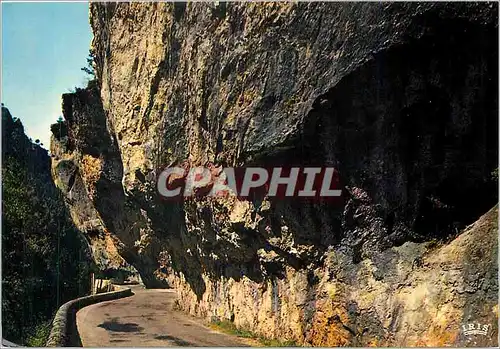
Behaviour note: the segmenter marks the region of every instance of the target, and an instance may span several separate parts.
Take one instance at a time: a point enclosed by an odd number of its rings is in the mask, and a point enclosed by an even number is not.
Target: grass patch
[[[218,330],[227,334],[234,335],[239,337],[248,338],[256,338],[254,334],[251,332],[247,330],[237,328],[232,322],[228,321],[213,321],[210,325],[211,328]]]
[[[280,341],[276,339],[269,339],[261,337],[257,338],[262,344],[263,346],[272,347],[296,347],[298,346],[296,342],[292,340],[282,341]]]
[[[210,327],[221,332],[243,338],[249,338],[257,340],[264,346],[271,347],[296,347],[298,346],[296,342],[292,340],[282,341],[275,339],[269,339],[262,336],[257,335],[250,331],[245,329],[237,328],[234,323],[226,320],[222,321],[213,321],[210,323]]]
[[[45,347],[47,341],[52,327],[51,324],[51,319],[46,321],[32,327],[25,341],[26,346],[33,347]]]

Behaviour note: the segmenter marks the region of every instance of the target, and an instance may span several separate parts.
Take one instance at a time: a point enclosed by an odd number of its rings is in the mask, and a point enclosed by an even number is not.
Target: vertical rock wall
[[[496,208],[465,229],[497,203],[497,182],[491,173],[498,167],[498,110],[497,4],[458,4],[212,3],[92,4],[89,15],[94,33],[93,49],[96,57],[97,85],[62,98],[68,138],[53,141],[63,161],[53,163],[55,177],[71,190],[65,191],[76,221],[83,213],[99,222],[97,230],[106,232],[121,256],[137,268],[148,287],[170,284],[180,290],[180,305],[191,313],[209,318],[226,319],[265,336],[285,338],[312,345],[467,345],[482,339],[485,346],[496,343],[497,276]],[[279,201],[263,198],[251,201],[198,199],[167,203],[157,196],[155,180],[162,166],[182,163],[194,166],[214,163],[222,166],[299,164],[337,167],[343,189],[342,203]],[[471,321],[491,323],[487,337],[464,337],[460,326]],[[73,177],[60,170],[64,166],[72,168]]]

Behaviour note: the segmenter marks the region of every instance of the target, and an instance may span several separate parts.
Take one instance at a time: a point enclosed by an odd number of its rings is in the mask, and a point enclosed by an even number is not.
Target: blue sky
[[[68,92],[76,86],[84,86],[88,78],[80,68],[85,66],[92,35],[88,19],[88,3],[2,3],[2,91],[1,99],[12,115],[21,119],[25,128],[25,132],[34,140],[38,138],[48,150],[50,143],[50,124],[55,122],[61,113],[61,94]]]

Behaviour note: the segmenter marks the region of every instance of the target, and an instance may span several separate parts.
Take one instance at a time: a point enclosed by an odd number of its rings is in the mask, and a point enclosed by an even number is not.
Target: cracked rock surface
[[[52,137],[53,176],[66,197],[74,221],[98,242],[105,236],[108,246],[96,245],[135,266],[147,287],[172,286],[180,291],[179,305],[188,312],[211,319],[225,319],[263,336],[295,340],[299,344],[329,346],[384,346],[497,345],[497,180],[492,173],[498,166],[498,5],[490,3],[387,3],[188,3],[90,3],[97,81],[86,89],[62,96],[66,133]],[[164,165],[231,166],[333,166],[338,170],[343,192],[340,202],[309,202],[261,197],[251,200],[198,198],[174,202],[161,200],[156,190],[156,177]],[[461,326],[472,321],[491,325],[486,336],[465,336]]]

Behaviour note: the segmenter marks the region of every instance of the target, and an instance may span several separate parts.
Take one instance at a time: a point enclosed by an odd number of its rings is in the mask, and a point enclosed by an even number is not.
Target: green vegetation
[[[90,48],[88,56],[86,60],[86,66],[81,68],[81,72],[82,71],[89,75],[88,76],[87,84],[87,88],[94,88],[99,86],[95,69],[95,63],[96,59],[95,52],[91,49]],[[82,90],[83,89],[79,87],[75,87],[72,89],[68,89],[72,93],[76,93]]]
[[[49,320],[36,325],[31,329],[31,333],[29,333],[27,338],[25,341],[26,345],[32,347],[41,347],[45,346],[47,340],[51,330],[51,321]]]
[[[43,346],[50,331],[50,323],[59,306],[71,299],[88,294],[90,287],[90,256],[86,242],[70,220],[61,195],[52,181],[50,173],[50,159],[46,150],[31,142],[24,133],[23,127],[19,120],[14,121],[7,109],[2,107],[2,127],[3,131],[2,144],[2,326],[3,338],[21,345]]]
[[[83,71],[92,77],[92,79],[95,79],[95,71],[94,67],[95,55],[93,51],[91,50],[89,50],[89,54],[86,60],[87,60],[87,64],[86,66],[81,68],[82,72]]]
[[[222,321],[214,321],[210,324],[213,328],[225,333],[233,335],[244,338],[256,338],[256,336],[251,332],[247,330],[237,328],[234,323],[226,320]]]
[[[259,340],[262,344],[263,346],[272,347],[296,347],[298,346],[296,342],[292,340],[286,341],[280,341],[276,339],[268,339],[260,337]]]
[[[224,320],[222,321],[213,321],[210,323],[210,327],[224,333],[237,336],[243,338],[249,338],[254,339],[259,341],[262,346],[275,347],[294,347],[298,346],[296,342],[292,340],[285,341],[281,341],[276,339],[269,339],[255,334],[250,331],[236,327],[234,323],[230,321]]]
[[[68,135],[68,131],[67,126],[62,116],[60,116],[55,124],[51,124],[51,131],[55,138],[59,140],[61,140],[61,138],[65,137]]]
[[[499,170],[497,167],[493,172],[492,170],[491,176],[492,180],[497,181],[498,181],[499,175]]]

